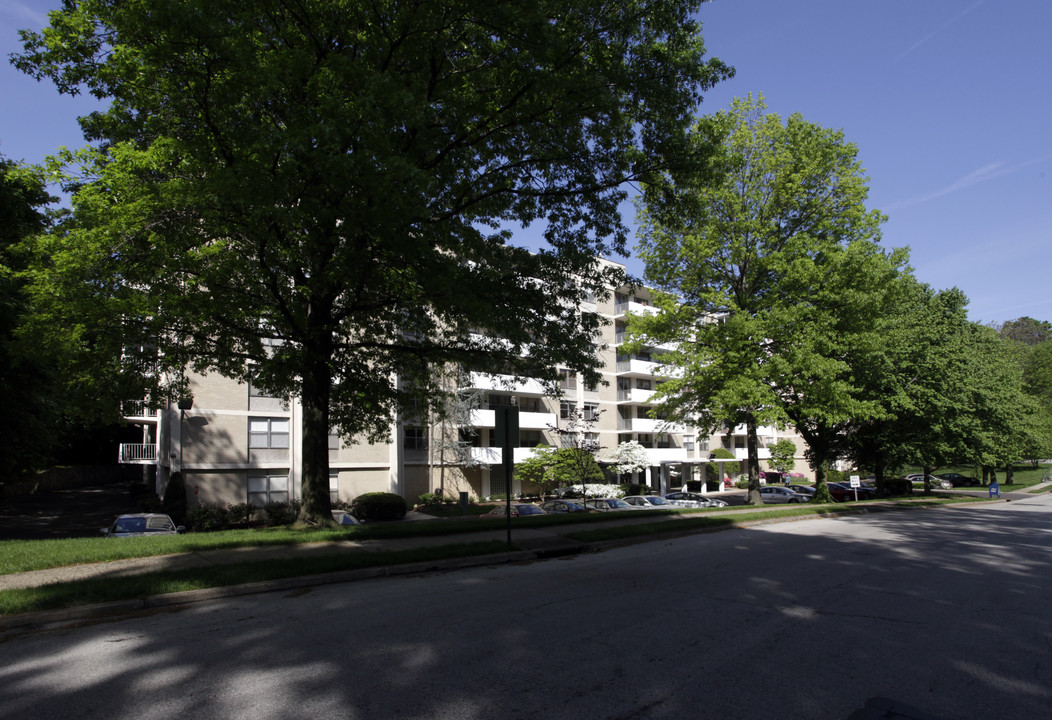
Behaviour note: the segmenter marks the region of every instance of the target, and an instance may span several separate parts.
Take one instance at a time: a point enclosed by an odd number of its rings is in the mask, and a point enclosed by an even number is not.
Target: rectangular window
[[[568,401],[560,401],[560,418],[564,419],[568,419],[571,415],[572,409],[576,404]]]
[[[560,375],[559,387],[563,389],[576,389],[576,375],[571,369],[562,369],[558,371]]]
[[[339,477],[338,473],[330,473],[329,481],[330,503],[336,503],[339,499]]]
[[[694,437],[687,435],[683,437],[683,445],[685,450],[690,451],[694,451]]]
[[[585,402],[583,406],[583,419],[590,422],[599,420],[600,412],[598,403]]]
[[[267,476],[249,476],[247,484],[248,493],[247,502],[260,509],[270,502],[287,502],[289,498],[287,475],[269,475]]]
[[[651,381],[644,379],[637,379],[636,384],[636,388],[644,390],[651,390]]]
[[[290,424],[288,418],[249,418],[249,448],[254,449],[261,449],[268,448],[285,449],[289,448]]]
[[[410,450],[425,450],[428,446],[427,428],[408,426],[404,428],[404,439],[403,448]]]

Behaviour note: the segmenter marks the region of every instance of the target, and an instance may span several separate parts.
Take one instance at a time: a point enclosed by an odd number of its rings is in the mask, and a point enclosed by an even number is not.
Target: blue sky
[[[1052,321],[1052,42],[1052,2],[1039,0],[714,0],[700,9],[708,51],[736,68],[737,76],[710,92],[698,112],[707,113],[728,107],[732,97],[763,93],[770,111],[785,115],[800,111],[810,121],[841,130],[856,145],[870,180],[870,206],[888,215],[882,241],[889,247],[909,246],[915,275],[935,288],[960,287],[970,299],[969,316],[979,322],[1000,322],[1026,316]],[[90,99],[59,96],[52,86],[23,76],[7,63],[0,64],[0,155],[36,163],[60,146],[79,147],[83,142],[75,118],[91,106]],[[16,29],[41,27],[58,0],[0,0],[0,55],[20,50]],[[640,275],[643,267],[629,258],[628,269]],[[525,232],[516,240],[528,245],[533,239]]]

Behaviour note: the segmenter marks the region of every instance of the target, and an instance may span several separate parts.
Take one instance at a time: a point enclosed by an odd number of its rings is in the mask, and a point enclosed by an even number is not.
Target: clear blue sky
[[[911,248],[911,263],[918,278],[936,288],[960,287],[970,299],[970,318],[982,322],[1000,322],[1026,316],[1052,321],[1052,41],[1052,1],[1029,0],[713,0],[700,10],[708,52],[737,68],[737,77],[711,91],[699,111],[706,114],[727,107],[732,97],[763,92],[770,112],[786,115],[799,111],[810,121],[841,130],[857,147],[870,180],[870,205],[889,216],[883,230],[885,246]],[[0,68],[0,155],[36,163],[58,147],[84,144],[75,120],[91,103],[61,96],[47,83],[38,84],[4,62]],[[19,48],[16,29],[43,27],[48,9],[58,6],[58,0],[0,0],[0,52],[6,57]],[[643,267],[629,259],[629,269],[640,274]]]

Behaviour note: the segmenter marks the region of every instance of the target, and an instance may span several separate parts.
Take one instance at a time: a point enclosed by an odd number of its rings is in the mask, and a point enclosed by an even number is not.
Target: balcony
[[[747,448],[736,448],[733,450],[735,457],[735,459],[740,461],[748,459],[748,452]],[[769,460],[771,456],[769,448],[758,448],[758,460]]]
[[[688,428],[683,425],[670,422],[666,420],[649,418],[618,418],[618,431],[623,432],[631,432],[651,434],[665,433],[682,434],[688,432]]]
[[[141,422],[146,421],[151,421],[156,422],[157,418],[157,410],[150,407],[145,400],[126,400],[121,402],[121,413],[124,418],[128,420]]]
[[[524,412],[520,411],[519,416],[519,430],[545,430],[557,425],[557,419],[555,413],[544,413]],[[471,410],[470,421],[475,428],[495,428],[495,410]]]
[[[631,388],[627,389],[619,389],[617,392],[617,401],[624,403],[647,404],[651,403],[655,391],[646,389],[636,388]]]
[[[638,315],[654,315],[660,312],[658,308],[635,301],[616,303],[615,308],[615,317],[623,316],[631,314]]]
[[[473,447],[469,448],[471,458],[476,462],[492,466],[501,464],[503,455],[500,447]],[[520,463],[534,455],[534,448],[521,447],[517,448],[513,448],[514,463]]]
[[[471,373],[468,382],[468,388],[473,389],[513,393],[534,396],[542,396],[546,395],[543,384],[538,380],[526,378],[519,378],[509,375],[478,373]]]
[[[123,443],[119,445],[119,455],[118,462],[122,464],[156,464],[157,460],[157,444]]]
[[[616,364],[616,372],[619,374],[627,374],[651,377],[657,375],[658,362],[649,361],[632,358],[633,359],[618,361]]]

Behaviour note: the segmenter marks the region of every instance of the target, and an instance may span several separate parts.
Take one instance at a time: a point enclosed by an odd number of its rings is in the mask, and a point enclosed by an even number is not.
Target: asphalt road
[[[270,718],[499,719],[848,718],[879,696],[920,709],[928,719],[1047,717],[1052,693],[1052,496],[1013,502],[785,523],[649,543],[563,559],[242,597],[92,625],[38,632],[0,643],[0,717],[136,718],[140,720],[177,717]]]

